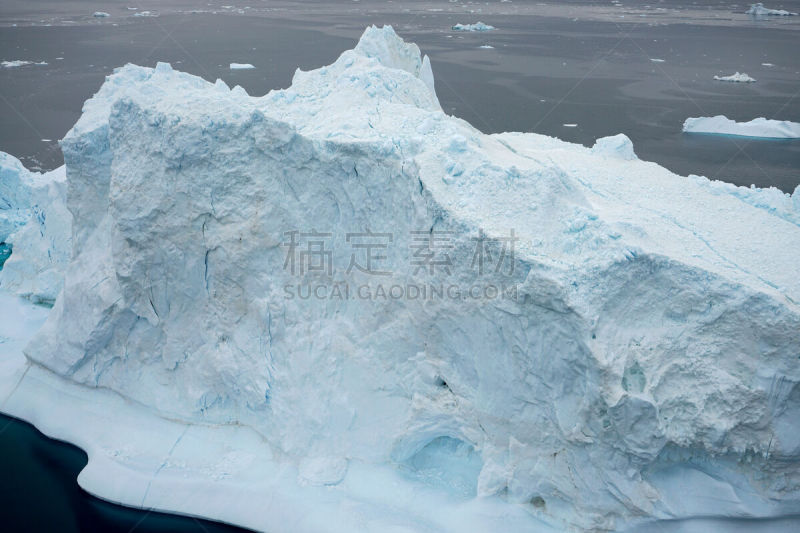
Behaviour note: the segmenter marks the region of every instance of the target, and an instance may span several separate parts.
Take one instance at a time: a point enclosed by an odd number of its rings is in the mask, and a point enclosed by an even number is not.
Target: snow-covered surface
[[[111,501],[205,516],[268,531],[546,531],[555,528],[617,529],[656,518],[780,516],[800,513],[800,336],[800,225],[800,193],[738,188],[697,177],[679,177],[652,163],[639,161],[625,135],[601,138],[592,149],[531,133],[484,134],[439,107],[430,61],[388,28],[371,27],[356,46],[327,67],[295,74],[291,87],[259,97],[177,71],[163,63],[152,69],[128,65],[110,75],[63,142],[74,248],[62,291],[42,328],[43,310],[4,295],[0,303],[18,321],[0,326],[0,408],[88,451],[89,463],[78,479],[82,487]],[[285,232],[331,232],[331,259],[343,269],[351,258],[346,232],[392,232],[394,241],[380,252],[391,272],[382,285],[517,286],[518,298],[289,298],[286,286],[376,283],[366,273],[289,272]],[[419,271],[408,260],[415,230],[449,233],[452,271]],[[519,240],[509,269],[471,269],[478,240],[497,256],[511,228]]]
[[[14,252],[5,263],[0,280],[0,290],[22,296],[38,303],[53,304],[63,284],[64,270],[71,252],[71,216],[66,206],[66,179],[65,166],[44,174],[30,172],[13,156],[0,152],[0,241],[8,244]]]
[[[684,132],[741,136],[778,139],[789,139],[800,138],[800,123],[768,119],[760,117],[747,122],[737,122],[722,115],[711,117],[695,117],[686,119],[683,126]]]
[[[618,134],[617,135],[600,138],[597,140],[592,148],[592,152],[598,155],[617,158],[625,160],[635,160],[637,159],[632,142],[625,134]]]
[[[751,7],[744,13],[756,16],[796,16],[797,13],[784,10],[772,9],[764,7],[763,3],[756,3],[751,5]]]
[[[745,73],[739,73],[738,71],[733,74],[726,76],[719,76],[715,75],[714,79],[718,81],[748,83],[756,82],[756,80]]]
[[[480,21],[473,24],[466,24],[458,23],[452,26],[452,30],[456,31],[477,32],[483,32],[497,29],[494,26],[488,25]]]
[[[0,65],[5,68],[14,68],[27,65],[36,65],[43,66],[49,63],[42,61],[38,62],[25,60],[11,60],[9,61],[1,61]]]
[[[255,67],[254,65],[247,63],[230,63],[229,68],[232,70],[243,70],[254,69]]]

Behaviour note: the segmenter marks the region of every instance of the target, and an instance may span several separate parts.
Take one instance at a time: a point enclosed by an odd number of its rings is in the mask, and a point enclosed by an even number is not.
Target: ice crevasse
[[[773,517],[800,514],[800,226],[800,193],[740,188],[693,176],[684,178],[637,158],[625,135],[601,139],[592,149],[531,133],[485,134],[441,110],[429,60],[387,28],[368,27],[358,44],[327,67],[295,74],[291,87],[258,97],[159,65],[154,69],[128,65],[117,70],[84,106],[83,115],[63,140],[71,253],[61,263],[64,285],[45,321],[27,345],[19,367],[0,366],[0,407],[89,450],[90,461],[80,480],[86,489],[120,503],[202,515],[270,531],[510,531],[623,529],[642,522],[700,516]],[[289,271],[286,239],[293,231],[330,234],[330,261],[344,270],[351,258],[347,232],[391,233],[391,245],[383,249],[384,285],[514,286],[515,298],[301,298],[287,286],[330,286],[343,272]],[[408,259],[419,231],[452,235],[447,251],[452,269],[420,269]],[[517,239],[511,265],[474,270],[476,241],[498,257],[511,230]],[[84,402],[81,417],[95,417],[77,429],[69,424],[70,402]],[[346,274],[353,287],[376,280],[355,268]],[[149,445],[168,456],[149,457]]]

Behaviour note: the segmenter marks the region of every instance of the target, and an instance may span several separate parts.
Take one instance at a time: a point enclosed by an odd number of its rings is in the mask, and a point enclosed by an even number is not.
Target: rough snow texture
[[[800,123],[767,119],[762,117],[754,119],[748,122],[737,122],[722,115],[711,117],[698,117],[686,119],[683,126],[683,132],[729,135],[781,139],[789,139],[800,138]]]
[[[0,286],[4,291],[19,295],[38,303],[53,304],[63,284],[64,272],[71,250],[71,216],[66,207],[66,179],[64,167],[44,174],[30,172],[13,156],[0,152],[0,242],[9,245],[13,252],[0,274]]]
[[[633,160],[637,159],[632,142],[625,134],[619,134],[614,136],[604,137],[597,140],[592,148],[592,152],[596,154],[626,160]]]
[[[732,82],[747,83],[752,83],[757,81],[745,73],[739,73],[738,71],[733,74],[726,76],[714,76],[714,79],[718,81]]]
[[[475,32],[483,32],[497,29],[494,26],[488,25],[482,22],[478,22],[473,24],[463,24],[459,23],[452,26],[452,30],[456,31]]]
[[[764,7],[763,3],[756,3],[751,5],[751,7],[744,13],[756,16],[796,16],[798,13],[791,12],[784,10],[779,10],[767,8]]]
[[[67,205],[73,217],[73,251],[61,297],[25,353],[30,360],[103,397],[113,391],[174,421],[254,429],[271,456],[297,466],[299,485],[324,487],[331,500],[358,488],[359,472],[399,464],[420,487],[429,485],[463,498],[501,496],[511,508],[574,528],[607,529],[643,519],[697,516],[769,516],[800,512],[800,359],[800,302],[798,196],[726,186],[700,178],[679,177],[654,164],[638,161],[626,136],[603,138],[591,149],[533,133],[485,134],[440,110],[429,60],[387,28],[372,28],[331,66],[295,74],[291,88],[255,98],[218,80],[215,85],[162,64],[152,69],[127,65],[109,77],[62,143],[67,169]],[[394,244],[383,252],[393,273],[383,284],[519,285],[518,299],[352,300],[287,298],[285,285],[331,283],[324,273],[291,274],[286,268],[286,231],[331,231],[334,264],[349,264],[345,233],[367,230],[393,232]],[[421,524],[412,492],[402,497],[374,486],[364,490],[386,510],[364,518],[364,530],[459,530],[460,503],[438,514],[453,520]],[[453,231],[452,274],[417,272],[408,261],[411,231]],[[518,237],[513,273],[471,270],[476,239],[485,238],[496,254],[511,228]],[[218,461],[217,449],[193,440],[191,457]],[[534,529],[503,522],[501,511],[489,531]],[[155,506],[189,509],[166,491]],[[119,482],[102,484],[95,471],[93,481],[118,498]],[[353,285],[374,281],[355,272]],[[340,530],[336,519],[316,529]]]

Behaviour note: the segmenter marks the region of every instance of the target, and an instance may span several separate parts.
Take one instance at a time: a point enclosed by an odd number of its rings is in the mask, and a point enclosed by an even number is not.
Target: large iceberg
[[[88,490],[112,501],[205,516],[270,531],[549,531],[551,527],[592,530],[621,529],[642,522],[699,516],[766,517],[800,514],[800,275],[800,193],[730,187],[698,177],[681,177],[636,157],[625,135],[600,139],[592,149],[532,133],[485,134],[441,110],[429,60],[387,28],[372,27],[331,65],[295,75],[291,87],[259,97],[159,65],[154,69],[128,65],[110,75],[63,141],[73,247],[60,296],[21,357],[17,349],[43,319],[32,311],[24,327],[0,325],[8,339],[0,369],[0,407],[86,449],[90,460],[78,481]]]

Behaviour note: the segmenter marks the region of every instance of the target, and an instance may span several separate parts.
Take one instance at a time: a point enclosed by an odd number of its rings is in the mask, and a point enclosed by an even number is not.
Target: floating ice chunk
[[[99,18],[103,18],[110,17],[110,14],[106,12],[97,11],[93,13],[93,17]]]
[[[133,17],[158,17],[158,13],[146,10],[145,11],[141,11],[134,13]]]
[[[494,26],[488,25],[482,22],[478,22],[473,24],[464,24],[458,23],[452,26],[452,30],[456,31],[475,32],[483,32],[497,29]]]
[[[493,49],[496,47],[489,45],[482,45],[478,48],[485,49]]]
[[[619,158],[625,160],[636,160],[637,156],[634,152],[633,143],[625,134],[618,134],[617,135],[599,138],[591,149],[593,153],[606,156]]]
[[[751,5],[751,7],[744,13],[756,16],[796,16],[797,13],[784,10],[779,10],[767,8],[764,7],[763,3],[756,3]]]
[[[739,73],[738,71],[733,74],[726,76],[719,76],[715,75],[714,79],[718,81],[732,82],[745,83],[752,83],[757,81],[745,73]]]
[[[658,63],[662,63],[666,61],[664,59],[656,58],[650,58],[650,61],[653,62]]]
[[[695,117],[686,119],[683,128],[683,132],[716,134],[779,139],[785,139],[800,138],[800,123],[767,119],[762,117],[754,119],[748,122],[737,122],[722,115],[712,117]]]
[[[16,68],[21,66],[30,65],[37,65],[41,66],[48,65],[48,63],[44,61],[37,62],[24,60],[14,60],[10,61],[2,61],[1,65],[5,68]]]
[[[575,123],[566,123],[562,125],[564,126],[563,127],[571,128],[575,128],[579,125]]]
[[[255,66],[251,64],[247,63],[230,63],[229,69],[234,70],[242,70],[255,69]]]

